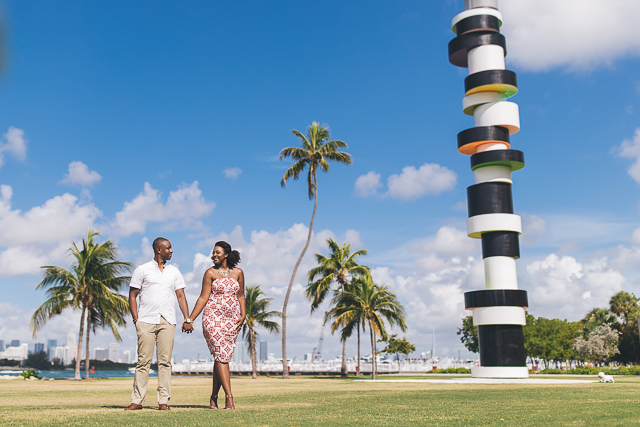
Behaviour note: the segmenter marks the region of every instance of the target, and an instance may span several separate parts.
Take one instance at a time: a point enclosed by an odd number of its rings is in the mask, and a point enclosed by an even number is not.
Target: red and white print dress
[[[212,280],[212,291],[204,309],[203,318],[203,333],[210,351],[216,361],[226,363],[230,363],[237,341],[237,334],[235,330],[236,323],[241,316],[240,307],[237,295],[239,288],[239,282],[235,279],[226,277]]]

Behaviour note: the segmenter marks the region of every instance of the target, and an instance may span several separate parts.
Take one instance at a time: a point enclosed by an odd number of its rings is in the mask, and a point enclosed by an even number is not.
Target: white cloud
[[[95,171],[90,171],[87,165],[80,161],[74,161],[69,164],[67,173],[62,181],[62,183],[70,185],[90,186],[98,182],[102,179],[101,175]]]
[[[451,226],[443,226],[437,231],[435,236],[426,240],[422,246],[422,251],[426,253],[431,253],[463,256],[464,255],[472,255],[479,250],[480,246],[479,239],[473,239],[468,237],[466,231],[459,230]]]
[[[614,147],[612,151],[619,157],[633,159],[632,165],[628,168],[627,173],[640,185],[640,128],[636,128],[633,139],[624,139],[620,146]]]
[[[381,178],[381,174],[371,171],[366,174],[359,176],[356,180],[354,190],[354,194],[360,197],[372,196],[378,194],[378,189],[382,187]]]
[[[77,197],[67,193],[60,196],[56,196],[46,201],[43,205],[34,207],[24,213],[19,210],[11,210],[12,187],[3,184],[0,188],[0,246],[12,246],[30,244],[55,244],[60,241],[67,241],[71,238],[84,235],[98,217],[103,213],[92,204],[83,205],[78,203]]]
[[[426,163],[416,169],[414,166],[405,166],[400,174],[394,174],[388,177],[387,182],[388,191],[381,196],[397,199],[406,200],[410,200],[429,195],[435,195],[447,190],[453,189],[456,183],[457,177],[456,173],[445,167],[437,164]],[[378,189],[382,187],[381,180],[381,175],[372,171],[357,178],[354,189],[354,194],[360,197],[373,196],[378,194]]]
[[[4,153],[8,153],[18,160],[23,162],[26,158],[26,148],[27,142],[24,136],[24,130],[11,126],[4,135],[7,142],[5,143],[0,143],[0,168],[4,163]]]
[[[1,185],[0,189],[0,248],[6,248],[0,252],[0,277],[9,277],[24,274],[39,274],[41,266],[48,265],[65,260],[70,242],[86,233],[93,225],[96,219],[102,215],[101,211],[92,204],[81,204],[76,196],[65,194],[48,200],[43,205],[34,207],[25,212],[11,208],[11,200],[13,193],[11,186]]]
[[[147,237],[143,237],[141,241],[140,256],[136,259],[135,264],[137,266],[147,262],[154,258],[154,252],[151,243]]]
[[[222,173],[226,176],[224,177],[229,178],[235,180],[242,172],[241,168],[235,167],[225,169]]]
[[[593,307],[605,307],[613,294],[621,289],[625,283],[625,277],[618,271],[610,267],[606,257],[599,258],[591,261],[583,263],[570,256],[559,256],[555,254],[550,254],[543,260],[533,262],[526,267],[534,288],[529,293],[529,299],[532,311],[538,316],[567,318],[572,321],[579,320]]]
[[[500,7],[504,20],[502,31],[507,36],[508,54],[507,59],[511,63],[528,70],[543,71],[555,68],[565,68],[571,71],[592,69],[601,66],[610,66],[615,60],[640,55],[640,28],[637,24],[637,18],[640,14],[640,3],[636,0],[619,0],[608,2],[592,0],[520,0],[500,2]]]
[[[387,181],[388,189],[388,196],[397,199],[408,200],[427,195],[435,195],[447,190],[453,189],[456,183],[457,176],[454,172],[443,166],[436,164],[425,163],[417,169],[413,166],[406,166],[399,175],[395,174],[390,176]]]
[[[351,245],[353,250],[359,250],[362,245],[362,242],[360,237],[360,233],[356,230],[349,229],[345,232],[345,236],[344,239],[347,243]]]
[[[547,224],[545,220],[539,216],[523,212],[518,214],[522,217],[522,224],[523,232],[521,236],[520,235],[520,240],[525,243],[532,244],[536,242],[538,238],[544,235],[547,231]]]
[[[110,224],[113,231],[119,235],[128,236],[134,233],[143,233],[149,223],[162,223],[167,229],[197,229],[203,226],[198,219],[207,215],[215,208],[215,203],[205,200],[198,186],[198,182],[194,181],[191,185],[185,185],[169,194],[166,203],[162,202],[160,192],[152,187],[149,183],[145,183],[143,192],[130,201],[124,203],[123,209],[116,213],[115,220]]]
[[[383,266],[372,269],[372,274],[376,283],[389,286],[398,296],[406,310],[408,329],[407,336],[410,341],[418,344],[418,352],[429,350],[432,337],[432,332],[435,328],[437,345],[436,355],[455,355],[460,348],[466,353],[456,334],[456,329],[461,326],[462,317],[471,314],[464,309],[464,292],[477,289],[485,289],[482,258],[473,256],[479,253],[479,240],[467,238],[465,232],[450,226],[443,226],[435,234],[425,239],[410,242],[405,248],[397,248],[392,251],[393,255],[412,261],[409,267],[399,264],[393,268]],[[389,261],[389,256],[384,256],[383,260]]]

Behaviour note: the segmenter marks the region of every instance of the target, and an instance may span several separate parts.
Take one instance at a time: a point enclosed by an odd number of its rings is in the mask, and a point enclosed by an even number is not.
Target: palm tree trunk
[[[341,373],[341,377],[348,377],[348,373],[346,355],[346,338],[343,342],[342,354]],[[344,295],[345,291],[345,289],[344,282],[340,282],[342,294]]]
[[[287,358],[286,337],[286,321],[287,319],[286,312],[291,290],[300,264],[309,246],[312,235],[313,227],[317,206],[318,196],[317,177],[317,173],[314,169],[314,180],[313,184],[314,188],[314,206],[309,229],[308,237],[305,245],[295,265],[285,297],[282,313],[282,349],[283,371],[283,379],[288,379],[289,377]]]
[[[371,342],[372,354],[372,379],[375,379],[376,367],[376,363],[375,338],[374,333],[373,326],[371,321],[368,321],[368,322],[370,329]]]
[[[90,355],[89,347],[90,339],[90,329],[91,325],[88,319],[87,318],[87,323],[86,346],[85,367],[85,380],[90,378],[89,377],[89,373]]]
[[[81,380],[80,371],[80,361],[82,354],[82,349],[83,337],[85,317],[86,308],[83,304],[82,309],[81,320],[79,334],[77,349],[77,352],[75,360],[76,363],[75,370],[74,380]]]
[[[342,356],[341,373],[341,377],[348,377],[347,361],[346,352],[346,340],[343,341]]]
[[[360,322],[358,320],[357,329],[357,334],[358,348],[357,355],[358,359],[357,364],[357,376],[361,376],[362,375],[361,368],[360,359],[361,361],[361,353],[360,348],[361,340],[359,326]]]
[[[254,330],[251,326],[250,329],[250,338],[251,342],[250,347],[251,352],[252,368],[252,377],[253,379],[257,379],[257,364],[256,357],[255,338],[255,334]]]

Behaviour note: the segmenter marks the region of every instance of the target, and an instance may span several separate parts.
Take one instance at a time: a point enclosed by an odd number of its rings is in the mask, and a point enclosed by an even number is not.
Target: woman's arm
[[[190,317],[193,322],[201,312],[205,306],[208,299],[211,293],[211,289],[213,276],[213,272],[210,267],[205,273],[203,277],[202,284],[202,288],[201,293],[196,302]]]
[[[246,304],[244,290],[244,274],[241,269],[238,279],[239,289],[237,293],[237,297],[239,302],[240,310],[241,315],[239,320],[237,322],[236,328],[236,332],[239,332],[246,317]]]

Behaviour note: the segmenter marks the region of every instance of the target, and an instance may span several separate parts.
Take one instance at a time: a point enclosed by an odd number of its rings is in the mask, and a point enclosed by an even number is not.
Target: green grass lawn
[[[390,426],[441,425],[468,426],[479,425],[578,425],[640,425],[640,377],[616,377],[616,384],[603,384],[587,381],[583,384],[557,385],[487,385],[408,383],[376,383],[358,382],[351,379],[297,377],[289,380],[262,377],[256,380],[245,377],[232,378],[237,411],[208,410],[211,382],[209,378],[173,377],[172,411],[158,411],[155,396],[156,379],[151,379],[145,410],[132,412],[122,410],[130,403],[132,379],[89,380],[85,382],[0,380],[0,426],[60,425],[69,426],[112,425],[160,426],[211,426],[216,424],[261,426],[342,425]],[[420,378],[444,378],[430,375]]]

